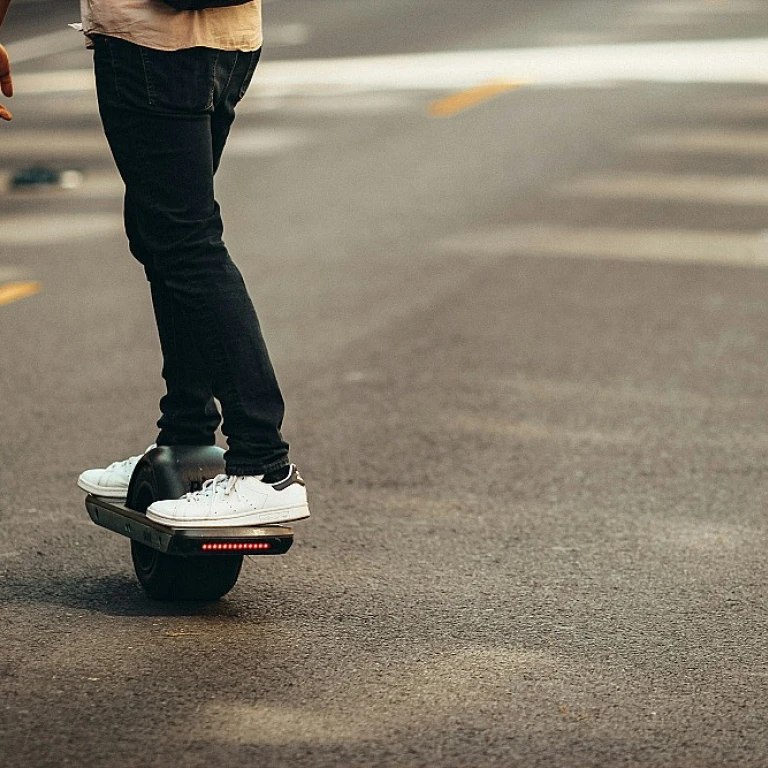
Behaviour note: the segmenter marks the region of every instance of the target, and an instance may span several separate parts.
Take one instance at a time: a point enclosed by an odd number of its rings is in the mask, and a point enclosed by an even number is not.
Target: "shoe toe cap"
[[[192,516],[192,511],[189,504],[185,504],[178,500],[160,500],[152,503],[147,509],[148,516],[168,520],[183,520]]]
[[[78,478],[77,485],[82,489],[92,493],[114,496],[124,496],[127,491],[128,483],[125,478],[103,469],[92,469],[82,472]]]
[[[93,488],[107,488],[111,487],[115,484],[109,481],[112,480],[104,470],[96,469],[92,469],[82,472],[78,479],[78,485]]]

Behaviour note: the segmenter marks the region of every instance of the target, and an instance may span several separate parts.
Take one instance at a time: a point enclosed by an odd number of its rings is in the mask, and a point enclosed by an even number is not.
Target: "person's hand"
[[[7,52],[4,47],[0,44],[0,89],[5,96],[12,97],[13,93],[13,87],[9,60]],[[0,104],[0,119],[8,121],[12,119],[12,115],[4,105]]]

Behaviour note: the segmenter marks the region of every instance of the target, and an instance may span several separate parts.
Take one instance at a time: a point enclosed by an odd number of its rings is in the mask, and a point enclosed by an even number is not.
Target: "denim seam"
[[[107,49],[109,57],[109,62],[114,83],[115,93],[122,98],[118,84],[117,69],[115,65],[115,57],[112,45],[108,37],[104,37],[103,39]]]
[[[210,90],[208,102],[205,111],[211,111],[215,109],[216,70],[220,56],[220,51],[216,50],[209,75],[210,75]],[[227,88],[232,76],[232,70],[230,70],[230,74],[227,83]]]
[[[154,106],[156,101],[147,63],[146,52],[143,47],[139,46],[138,48],[142,65],[142,69],[143,71],[148,103],[150,106]]]
[[[171,334],[173,346],[172,350],[174,370],[178,373],[180,366],[179,361],[177,334],[177,309],[176,302],[172,300],[170,309],[171,323]],[[185,370],[183,375],[187,375]]]

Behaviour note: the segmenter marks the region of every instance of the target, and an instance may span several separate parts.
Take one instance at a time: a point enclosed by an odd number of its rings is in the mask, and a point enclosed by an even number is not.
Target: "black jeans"
[[[247,90],[261,52],[242,53],[199,48],[168,52],[150,49],[116,38],[99,36],[94,39],[94,58],[99,109],[108,142],[126,188],[124,215],[131,252],[143,264],[150,286],[162,353],[167,394],[161,399],[158,444],[212,445],[220,422],[228,443],[226,462],[228,474],[263,474],[288,464],[288,446],[280,433],[285,406],[251,300],[240,273],[222,241],[223,227],[218,204],[214,198],[214,178],[235,114],[235,106]],[[223,422],[214,399],[220,402]]]

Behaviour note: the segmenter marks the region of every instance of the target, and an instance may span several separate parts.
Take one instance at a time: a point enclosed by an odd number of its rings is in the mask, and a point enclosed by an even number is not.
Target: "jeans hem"
[[[231,476],[241,476],[264,475],[290,465],[290,461],[286,458],[267,465],[249,464],[235,464],[226,466],[226,473]]]
[[[157,446],[165,446],[169,447],[180,446],[202,446],[206,447],[215,445],[215,437],[210,440],[192,439],[170,439],[158,436],[156,443]]]

